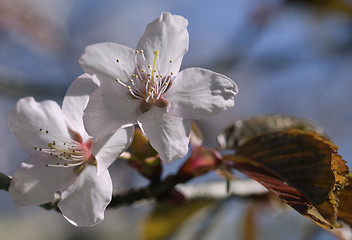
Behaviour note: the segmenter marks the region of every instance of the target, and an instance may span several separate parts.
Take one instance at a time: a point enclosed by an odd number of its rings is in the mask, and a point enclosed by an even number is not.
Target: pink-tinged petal
[[[84,53],[79,60],[79,62],[84,71],[92,75],[95,73],[102,82],[106,82],[115,81],[117,77],[122,81],[129,82],[129,79],[126,79],[124,71],[126,72],[128,76],[131,76],[135,69],[135,51],[132,49],[122,45],[115,43],[108,42],[104,43],[99,43],[87,46]]]
[[[158,59],[160,66],[156,69],[160,71],[160,74],[167,75],[171,72],[178,73],[180,68],[183,57],[188,50],[189,42],[189,35],[187,29],[188,21],[181,16],[171,14],[164,11],[159,18],[148,24],[144,33],[138,43],[137,48],[139,50],[143,50],[146,58],[146,62],[152,65],[155,57],[154,51],[158,49],[159,53]],[[139,61],[137,65],[142,65]],[[169,63],[171,59],[173,62]]]
[[[27,97],[19,100],[16,104],[8,119],[11,130],[15,138],[19,144],[27,153],[32,154],[35,152],[34,147],[43,148],[47,148],[49,143],[54,139],[48,134],[46,132],[68,138],[70,139],[70,136],[65,119],[60,107],[56,102],[48,100],[41,102],[36,102],[33,97]],[[41,132],[40,129],[44,129]]]
[[[111,136],[106,137],[102,140],[94,143],[91,150],[92,153],[95,157],[98,163],[97,166],[97,172],[99,176],[103,172],[118,158],[120,154],[128,148],[132,142],[134,133],[134,127],[128,127],[126,128],[120,128]]]
[[[191,124],[190,120],[185,120],[181,118],[177,117],[173,117],[168,114],[165,110],[165,108],[152,107],[149,111],[143,114],[138,118],[138,122],[141,128],[148,138],[153,148],[158,152],[160,157],[164,162],[168,163],[175,160],[179,159],[183,157],[187,154],[190,134],[191,128]]]
[[[76,226],[92,226],[98,223],[104,219],[104,212],[112,197],[112,182],[108,171],[101,172],[100,176],[97,175],[95,166],[90,165],[86,165],[75,182],[61,194],[61,200],[58,204],[58,206],[65,218],[71,223]]]
[[[88,141],[88,135],[85,130],[83,123],[83,112],[87,105],[90,96],[93,92],[95,90],[99,87],[100,83],[95,75],[92,76],[88,74],[83,74],[73,81],[70,87],[69,87],[63,100],[62,111],[66,118],[71,129],[80,134],[84,141]]]
[[[173,116],[183,117],[189,119],[199,119],[211,116],[234,106],[234,97],[237,93],[238,89],[236,85],[232,80],[225,76],[205,69],[197,68],[188,68],[180,72],[168,90],[164,95],[164,98],[169,101],[168,113]]]
[[[136,123],[137,117],[141,113],[140,106],[140,100],[133,99],[127,89],[115,82],[110,83],[104,83],[91,95],[86,110],[85,108],[83,119],[85,127],[89,135],[93,137],[95,141],[99,141],[116,131],[117,129],[126,124],[132,124]]]
[[[12,199],[17,206],[30,205],[38,205],[55,200],[55,193],[64,189],[74,182],[77,177],[72,167],[68,168],[62,167],[54,167],[46,166],[46,164],[55,165],[59,162],[59,163],[63,164],[62,160],[51,156],[45,153],[37,152],[25,161],[21,165],[15,173],[11,181],[9,192]]]

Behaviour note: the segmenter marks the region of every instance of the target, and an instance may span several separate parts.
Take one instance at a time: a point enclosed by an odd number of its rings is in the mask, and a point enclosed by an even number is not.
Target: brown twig
[[[11,181],[11,177],[7,175],[0,172],[0,189],[3,190],[8,191],[10,184]]]
[[[117,194],[113,194],[112,200],[108,206],[109,208],[122,206],[123,205],[130,205],[138,201],[143,200],[157,198],[167,193],[174,188],[176,184],[181,183],[177,175],[170,175],[162,181],[137,189],[131,189],[127,191]],[[4,174],[0,172],[0,189],[3,190],[8,191],[11,181],[11,177]],[[48,202],[39,206],[43,208],[49,210],[55,210],[60,212],[57,206],[58,201],[56,200],[51,202]]]

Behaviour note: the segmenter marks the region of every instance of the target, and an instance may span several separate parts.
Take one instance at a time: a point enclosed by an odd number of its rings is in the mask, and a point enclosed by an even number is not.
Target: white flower
[[[188,51],[189,36],[186,28],[188,24],[187,20],[180,16],[163,13],[160,17],[149,24],[137,45],[137,50],[133,50],[125,46],[113,43],[105,43],[95,44],[87,47],[84,54],[80,59],[80,64],[85,71],[91,74],[96,74],[103,84],[91,96],[83,117],[86,130],[94,139],[100,139],[122,126],[129,126],[137,123],[149,139],[151,144],[158,152],[161,159],[168,162],[181,158],[188,152],[189,137],[191,128],[191,119],[200,119],[214,115],[234,105],[234,96],[238,91],[235,83],[225,76],[205,69],[197,68],[189,68],[179,72],[183,56]]]
[[[114,133],[94,143],[84,129],[82,117],[90,94],[99,87],[99,80],[94,76],[84,74],[75,80],[69,88],[63,101],[62,110],[56,102],[49,100],[37,103],[32,97],[23,98],[18,101],[14,109],[9,116],[9,124],[14,136],[20,145],[30,156],[19,168],[15,173],[9,189],[10,194],[16,205],[38,205],[55,200],[57,194],[61,194],[58,206],[63,215],[73,224],[79,226],[88,226],[95,225],[103,219],[105,208],[111,200],[112,192],[112,183],[107,167],[130,145],[133,135],[133,128],[119,129]]]

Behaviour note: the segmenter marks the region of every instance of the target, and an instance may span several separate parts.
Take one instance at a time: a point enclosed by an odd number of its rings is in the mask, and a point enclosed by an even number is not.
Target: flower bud
[[[214,170],[218,168],[221,164],[221,156],[216,150],[212,149],[207,149],[203,147],[199,146],[194,146],[190,157],[179,170],[178,175],[181,180],[185,182],[193,178],[204,174],[212,170]]]

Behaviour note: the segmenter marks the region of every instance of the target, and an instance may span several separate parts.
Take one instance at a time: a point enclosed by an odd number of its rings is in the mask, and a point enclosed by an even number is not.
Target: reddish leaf
[[[224,160],[233,164],[232,166],[242,171],[247,175],[263,184],[266,187],[281,197],[284,201],[303,215],[308,217],[320,225],[326,228],[337,227],[336,218],[337,199],[335,195],[347,182],[345,176],[347,168],[340,156],[336,155],[336,151],[337,147],[333,145],[326,139],[314,133],[309,133],[297,130],[289,130],[291,131],[264,133],[252,138],[242,145],[238,147],[236,154],[232,156],[224,156]]]

